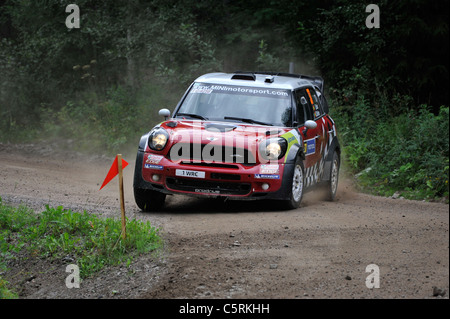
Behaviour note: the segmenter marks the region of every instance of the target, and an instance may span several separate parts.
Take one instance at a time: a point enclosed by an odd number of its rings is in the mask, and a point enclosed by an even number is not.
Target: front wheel
[[[294,166],[291,189],[290,190],[290,199],[285,201],[286,207],[289,209],[295,209],[299,207],[302,200],[304,189],[304,171],[303,164],[300,158],[297,159]]]
[[[161,208],[164,204],[166,196],[165,194],[156,191],[145,189],[138,188],[134,188],[134,193],[135,201],[138,207],[143,211],[147,212],[154,211]]]

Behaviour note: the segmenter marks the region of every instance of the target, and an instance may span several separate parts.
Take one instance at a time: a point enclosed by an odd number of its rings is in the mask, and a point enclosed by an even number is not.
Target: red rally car
[[[326,187],[328,199],[333,200],[336,194],[340,163],[340,147],[336,133],[335,123],[328,114],[328,103],[323,95],[323,78],[287,73],[247,72],[212,73],[201,76],[194,81],[184,95],[171,116],[169,110],[163,109],[158,113],[165,117],[165,121],[157,125],[149,132],[141,137],[137,154],[133,185],[136,204],[141,210],[150,211],[162,208],[167,195],[178,194],[201,196],[227,197],[231,199],[264,199],[279,200],[283,207],[290,209],[299,208],[304,192],[319,186]]]

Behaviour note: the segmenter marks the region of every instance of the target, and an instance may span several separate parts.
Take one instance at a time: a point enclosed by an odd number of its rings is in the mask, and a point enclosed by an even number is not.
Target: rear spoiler
[[[319,89],[322,93],[323,94],[324,85],[324,81],[322,77],[315,76],[315,77],[303,75],[300,75],[300,78],[309,80],[313,82]]]

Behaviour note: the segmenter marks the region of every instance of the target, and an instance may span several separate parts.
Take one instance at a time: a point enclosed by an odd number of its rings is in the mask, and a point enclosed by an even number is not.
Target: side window
[[[303,125],[303,124],[308,118],[306,109],[308,108],[307,105],[307,101],[302,91],[298,90],[299,91],[295,91],[295,95],[296,113],[296,120],[298,124],[299,125]]]
[[[318,97],[319,101],[319,103],[324,114],[328,114],[329,113],[329,109],[327,101],[325,97],[320,91],[317,87],[316,89],[316,93]]]
[[[311,104],[310,103],[308,95],[306,91],[307,90],[302,89],[295,92],[295,97],[297,109],[297,121],[299,125],[303,125],[306,120],[313,120],[314,118]]]
[[[308,94],[309,102],[311,103],[313,115],[314,119],[316,119],[323,115],[323,112],[320,106],[318,97],[317,96],[315,92],[315,90],[307,88],[306,90],[307,96]]]

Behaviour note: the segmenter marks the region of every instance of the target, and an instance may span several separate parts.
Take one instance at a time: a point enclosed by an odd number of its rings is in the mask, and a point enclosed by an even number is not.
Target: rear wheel
[[[336,195],[338,186],[338,182],[340,163],[339,157],[337,153],[338,152],[334,152],[331,166],[330,177],[329,181],[327,183],[327,200],[332,201],[334,200]]]
[[[290,209],[294,209],[299,207],[302,200],[304,189],[304,171],[303,164],[300,158],[297,159],[294,165],[293,177],[292,178],[292,183],[290,191],[290,199],[285,201],[286,208]]]
[[[143,211],[154,211],[161,208],[164,204],[166,195],[162,193],[155,191],[146,189],[134,188],[134,193],[135,201],[138,207]]]

